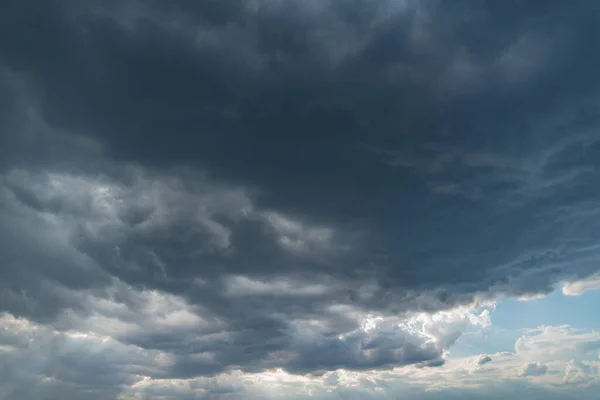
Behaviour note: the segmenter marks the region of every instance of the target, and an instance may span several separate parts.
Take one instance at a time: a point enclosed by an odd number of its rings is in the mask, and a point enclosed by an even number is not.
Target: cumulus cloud
[[[154,291],[141,291],[116,281],[106,296],[80,298],[87,313],[65,312],[53,325],[37,323],[5,312],[1,318],[2,334],[1,339],[4,368],[16,372],[9,375],[11,384],[4,384],[5,398],[17,398],[27,384],[56,393],[55,383],[73,388],[73,398],[91,388],[106,396],[117,391],[123,391],[122,396],[172,396],[186,398],[195,394],[206,397],[251,391],[250,382],[254,381],[265,390],[273,390],[269,380],[274,376],[271,368],[264,372],[223,371],[220,363],[233,355],[217,345],[220,341],[239,350],[249,345],[236,343],[236,332],[228,332],[228,326],[174,296]],[[264,365],[285,365],[289,372],[279,371],[286,387],[296,379],[293,374],[323,371],[317,375],[331,382],[331,376],[326,372],[332,370],[379,369],[385,365],[391,366],[414,364],[421,368],[443,365],[448,339],[438,333],[445,328],[450,339],[460,334],[458,326],[465,317],[465,310],[460,310],[453,316],[447,311],[442,319],[434,317],[424,323],[416,317],[399,324],[384,318],[365,318],[360,329],[329,339],[323,333],[325,321],[295,321],[291,327],[293,342],[288,349],[273,348]],[[16,367],[26,360],[28,367],[25,371]],[[209,375],[202,377],[188,377],[190,369],[196,375]],[[433,321],[438,321],[439,329],[434,329]]]
[[[528,363],[522,366],[522,367],[519,371],[519,375],[522,376],[539,376],[547,373],[548,369],[549,368],[545,365],[541,363],[537,362],[533,363],[532,361],[532,363]]]
[[[538,356],[537,349],[523,348],[514,353],[500,353],[478,357],[476,361],[494,358],[494,362],[484,368],[472,369],[472,357],[450,359],[442,367],[428,368],[409,366],[385,370],[355,371],[342,369],[315,374],[294,374],[278,369],[269,369],[259,372],[228,371],[211,376],[189,377],[175,377],[170,374],[181,355],[171,351],[146,349],[106,336],[74,329],[60,332],[48,325],[43,325],[5,313],[1,317],[2,367],[9,375],[3,375],[2,388],[3,398],[38,397],[44,390],[50,397],[61,393],[66,398],[77,398],[91,391],[98,398],[140,399],[155,398],[186,399],[191,398],[209,399],[216,398],[249,399],[272,398],[329,399],[350,396],[373,399],[385,399],[401,393],[417,399],[468,398],[500,398],[507,395],[528,395],[556,399],[574,396],[593,399],[590,389],[597,388],[600,382],[598,372],[600,361],[585,360],[585,353],[576,353],[573,359],[555,357],[548,363],[528,360]],[[576,333],[568,335],[570,341],[585,344],[591,339]],[[526,335],[531,342],[544,339],[545,333]],[[556,348],[569,347],[558,336],[552,344]],[[24,364],[28,368],[14,368]]]
[[[15,399],[24,395],[29,396],[35,393],[35,397],[41,396],[37,391],[52,390],[51,395],[57,394],[57,390],[62,386],[62,390],[75,390],[70,396],[74,398],[88,390],[100,393],[101,397],[116,395],[123,385],[131,385],[139,379],[139,375],[154,374],[161,363],[161,352],[147,350],[134,346],[123,344],[109,337],[96,334],[73,331],[59,332],[46,325],[41,325],[4,313],[1,318],[2,364],[3,375],[1,388],[2,398]]]
[[[521,2],[323,1],[265,0],[178,2],[101,2],[60,0],[56,4],[13,2],[0,7],[0,101],[0,309],[2,313],[2,370],[10,372],[0,386],[1,398],[43,398],[43,393],[103,398],[278,398],[282,386],[293,399],[309,395],[384,398],[402,383],[425,399],[431,396],[401,377],[406,373],[413,379],[453,369],[449,351],[464,333],[490,327],[494,299],[501,295],[532,300],[563,284],[563,293],[573,296],[596,287],[600,205],[597,187],[600,144],[597,104],[596,3],[550,1],[538,6]],[[514,378],[521,366],[544,364],[551,378],[555,360],[578,360],[563,374],[568,382],[579,382],[597,360],[595,334],[566,327],[542,327],[519,338],[513,355],[497,355],[480,373],[509,365]],[[379,374],[406,368],[387,380]],[[472,374],[473,358],[460,374]],[[550,345],[562,337],[565,346]]]
[[[598,363],[574,360],[570,360],[567,364],[562,382],[573,384],[591,384],[597,381],[599,375],[600,367]]]

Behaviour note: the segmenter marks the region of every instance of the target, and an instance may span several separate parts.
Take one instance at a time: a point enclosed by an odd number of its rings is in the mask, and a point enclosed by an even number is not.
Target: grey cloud
[[[57,333],[47,326],[42,326],[5,314],[1,316],[2,335],[0,339],[3,345],[9,344],[9,349],[2,349],[1,369],[7,374],[2,374],[1,392],[4,398],[15,399],[20,396],[35,394],[35,398],[51,398],[63,392],[67,397],[75,399],[87,391],[98,398],[107,398],[118,393],[120,385],[129,385],[137,381],[136,374],[149,374],[154,355],[159,353],[123,345],[111,339],[106,339],[90,334]]]
[[[443,353],[462,332],[458,324],[431,333],[438,341],[436,346],[398,327],[366,334],[359,321],[369,313],[407,317],[418,311],[434,312],[502,294],[521,296],[552,291],[558,282],[582,280],[597,273],[598,199],[597,68],[597,2],[528,2],[301,1],[183,2],[66,2],[24,2],[0,5],[1,67],[0,74],[0,229],[3,264],[0,270],[0,308],[62,330],[86,328],[119,338],[124,345],[176,353],[172,368],[155,374],[165,377],[208,375],[235,367],[250,370],[281,367],[300,373],[343,368],[360,370],[410,364],[441,366]],[[153,314],[149,292],[166,308]],[[310,321],[319,326],[301,332],[298,327]]]
[[[481,354],[483,355],[478,356],[475,361],[477,365],[483,365],[488,363],[492,361],[492,359],[490,356]]]
[[[505,398],[509,395],[518,398],[591,398],[597,385],[598,362],[574,360],[561,367],[564,371],[563,381],[548,385],[528,383],[529,377],[549,373],[545,364],[532,362],[525,364],[521,369],[522,377],[513,377],[510,373],[519,372],[520,361],[536,353],[536,349],[531,348],[518,354],[495,354],[495,359],[500,370],[492,368],[488,373],[474,375],[457,365],[455,359],[445,366],[446,371],[408,367],[386,371],[369,371],[363,374],[347,370],[339,370],[321,375],[289,375],[273,369],[264,374],[250,374],[235,370],[213,376],[172,376],[170,371],[174,368],[180,355],[166,351],[143,349],[100,334],[71,331],[56,332],[51,325],[44,325],[3,313],[0,317],[0,382],[0,392],[5,399],[30,398],[56,398],[77,399],[87,395],[99,399],[121,398],[130,400],[159,398],[186,399],[258,399],[313,398],[320,399],[349,398],[386,399],[401,393],[418,399],[465,398]],[[146,301],[145,307],[159,313],[182,299],[161,297],[156,293],[148,293],[132,290],[131,295]],[[566,337],[553,337],[555,347],[570,348],[570,341],[585,342],[591,338],[569,331]],[[534,344],[538,339],[548,343],[547,332],[541,330],[531,338]],[[112,310],[119,303],[101,305],[96,299],[97,310]],[[170,322],[148,315],[141,322],[155,318],[156,326]],[[416,367],[441,365],[441,361],[429,361]],[[556,367],[562,364],[560,357],[552,363]],[[135,314],[124,306],[120,311]],[[553,327],[554,330],[564,331],[564,327]],[[466,359],[464,366],[470,364],[472,360]],[[191,306],[179,305],[179,310]]]
[[[547,85],[550,78],[528,79],[506,92],[493,92],[493,79],[478,92],[452,95],[480,99],[477,104],[456,101],[450,105],[430,93],[429,80],[400,75],[396,85],[386,71],[392,64],[423,74],[439,75],[434,65],[447,65],[459,44],[483,65],[516,51],[528,37],[548,36],[553,52],[574,51],[564,41],[577,33],[570,24],[579,11],[553,1],[543,8],[480,6],[464,15],[459,7],[433,2],[428,5],[410,4],[388,13],[392,3],[351,5],[341,2],[330,8],[295,5],[294,17],[272,2],[259,2],[261,7],[221,8],[202,17],[204,8],[176,12],[177,6],[162,10],[154,3],[137,4],[132,11],[135,22],[130,29],[120,28],[117,17],[130,14],[117,7],[91,12],[67,2],[65,7],[77,17],[67,22],[58,10],[43,15],[48,26],[58,26],[56,34],[86,31],[54,44],[90,52],[90,59],[82,59],[81,82],[73,77],[56,91],[46,87],[51,81],[40,81],[45,96],[62,96],[42,103],[44,112],[54,124],[68,130],[88,133],[104,143],[112,156],[154,167],[191,162],[228,181],[254,184],[266,193],[261,202],[314,219],[342,225],[342,230],[357,225],[381,234],[379,248],[366,250],[381,253],[387,278],[410,285],[436,286],[441,283],[479,285],[487,273],[486,287],[502,282],[507,273],[493,274],[488,270],[508,263],[524,252],[544,253],[551,241],[563,242],[572,238],[559,235],[569,226],[545,223],[536,216],[545,211],[556,215],[558,204],[527,203],[508,207],[486,201],[472,209],[469,199],[446,199],[427,190],[433,184],[438,191],[461,194],[465,191],[494,200],[532,183],[527,158],[547,150],[541,141],[558,135],[547,113],[523,114],[523,107],[492,105],[541,90],[531,85]],[[437,154],[450,155],[456,145],[466,164],[446,162],[433,181],[409,170],[398,171],[380,162],[358,145],[365,142],[394,149],[401,145],[428,165]],[[198,43],[193,38],[204,25],[218,38],[225,37],[224,26],[235,25],[257,39],[254,51],[272,62],[257,72],[238,62],[230,62],[218,46],[222,42]],[[317,45],[308,32],[321,25],[330,34],[362,29],[368,42],[331,70],[312,52]],[[476,42],[476,33],[493,13],[502,16],[486,48]],[[41,59],[27,71],[35,83],[53,69],[36,70],[49,61]],[[548,285],[536,276],[528,287],[516,288],[516,292],[544,290]],[[93,73],[96,68],[114,86],[110,93],[103,91]],[[484,130],[491,143],[497,140],[499,154],[492,154],[480,141]],[[484,234],[469,225],[485,218],[493,221]],[[8,63],[15,68],[23,55],[12,50]],[[438,110],[462,106],[450,120]],[[65,101],[82,98],[77,109],[61,106]],[[457,281],[440,274],[445,261]],[[546,98],[541,96],[525,108],[542,107]],[[574,178],[559,187],[552,185],[550,195],[575,182]],[[564,112],[580,115],[579,101]],[[515,265],[510,274],[522,274],[527,265]],[[409,107],[402,113],[388,108],[395,104]],[[516,235],[518,244],[498,246]],[[307,67],[294,70],[298,56]],[[362,17],[353,14],[355,7],[364,7]],[[544,231],[526,235],[532,225]],[[396,134],[394,126],[406,127],[407,132]],[[526,131],[523,135],[491,132]],[[468,120],[473,126],[465,130],[460,124]],[[512,165],[516,171],[494,171]],[[523,137],[533,145],[517,145]],[[78,57],[77,50],[60,52]],[[162,58],[171,61],[161,70]],[[391,226],[386,221],[396,218],[399,222]],[[510,58],[530,56],[529,51]],[[191,16],[199,17],[195,25],[190,22]],[[405,182],[394,190],[398,178]],[[451,227],[445,230],[432,228],[441,225]],[[403,244],[399,250],[391,238]],[[578,20],[581,30],[588,25]],[[558,121],[569,126],[576,122]]]
[[[297,354],[287,368],[293,372],[306,372],[316,370],[334,370],[347,367],[366,370],[379,367],[389,367],[396,365],[415,364],[432,362],[431,366],[441,365],[437,362],[442,356],[443,349],[428,343],[424,343],[423,339],[393,326],[389,326],[369,334],[357,330],[340,337],[317,337],[305,333],[296,339],[301,343],[294,344],[294,348]]]

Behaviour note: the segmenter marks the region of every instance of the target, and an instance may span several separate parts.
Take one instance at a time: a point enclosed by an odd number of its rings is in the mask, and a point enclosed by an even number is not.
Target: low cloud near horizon
[[[452,359],[452,350],[465,333],[489,329],[498,298],[537,299],[557,290],[571,297],[599,287],[600,215],[599,53],[597,49],[599,2],[584,0],[577,2],[354,0],[125,1],[26,0],[1,4],[0,8],[0,108],[0,384],[0,399],[232,399],[341,398],[387,399],[399,392],[416,399],[503,397],[512,393],[549,398],[590,398],[599,384],[598,333],[567,326],[544,326],[522,333],[513,352]]]

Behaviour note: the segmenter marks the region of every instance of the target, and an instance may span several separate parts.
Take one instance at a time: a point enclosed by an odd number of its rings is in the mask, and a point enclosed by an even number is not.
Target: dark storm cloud
[[[172,352],[176,361],[158,375],[169,377],[208,375],[236,366],[249,370],[283,367],[296,373],[342,368],[365,369],[417,363],[435,366],[461,330],[448,329],[435,346],[410,330],[360,330],[364,314],[439,310],[502,293],[519,296],[552,290],[557,281],[587,277],[597,271],[598,204],[598,102],[597,2],[537,2],[287,1],[159,2],[22,1],[0,5],[0,113],[1,223],[3,264],[0,270],[1,309],[65,329],[98,329],[128,345]],[[147,303],[176,316],[176,324],[166,316],[154,325]]]

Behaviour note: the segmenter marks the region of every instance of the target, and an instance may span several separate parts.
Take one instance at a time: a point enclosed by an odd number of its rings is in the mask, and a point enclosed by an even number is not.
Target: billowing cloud
[[[539,298],[559,287],[570,296],[598,287],[599,177],[597,3],[549,1],[537,5],[520,2],[289,0],[101,2],[62,0],[55,2],[6,2],[0,10],[0,79],[0,294],[2,371],[11,371],[0,385],[0,398],[44,398],[42,393],[103,398],[277,398],[283,386],[289,398],[351,396],[383,398],[403,384],[423,398],[435,398],[413,382],[453,368],[449,352],[462,334],[489,328],[495,299],[501,296],[525,299]],[[596,370],[598,337],[566,327],[539,327],[517,340],[514,355],[489,354],[461,369],[468,376],[504,370],[542,380],[561,374],[565,384],[583,382]],[[573,361],[565,371],[555,366],[555,360]],[[467,389],[446,386],[450,398]],[[382,373],[403,370],[387,380]],[[553,346],[559,337],[569,346]]]
[[[416,399],[433,400],[448,398],[486,398],[499,399],[507,395],[523,396],[527,395],[557,399],[576,395],[591,400],[594,389],[600,384],[598,372],[600,361],[586,360],[586,352],[564,353],[574,342],[580,350],[593,339],[593,333],[578,333],[564,327],[547,327],[546,329],[562,331],[564,335],[550,342],[545,332],[541,330],[536,334],[528,333],[523,337],[532,344],[539,340],[553,346],[560,355],[547,362],[530,360],[539,357],[538,349],[522,346],[514,353],[499,353],[477,358],[483,360],[494,358],[493,362],[479,362],[476,369],[472,368],[472,357],[452,359],[439,368],[424,368],[417,366],[407,366],[385,370],[354,371],[343,368],[318,374],[292,374],[279,369],[269,369],[259,372],[228,371],[211,376],[177,377],[172,375],[183,355],[173,350],[149,350],[100,334],[73,329],[60,332],[47,325],[40,324],[5,313],[0,317],[2,366],[4,372],[1,386],[4,399],[39,398],[43,392],[50,398],[59,394],[68,399],[76,399],[90,392],[97,398],[141,399],[154,398],[185,399],[197,398],[254,399],[332,399],[346,396],[373,399],[386,399],[402,393]],[[200,362],[202,357],[186,358],[186,362]]]
[[[522,366],[520,370],[519,371],[520,376],[539,376],[547,373],[548,369],[549,368],[545,365],[539,362],[531,362]]]

